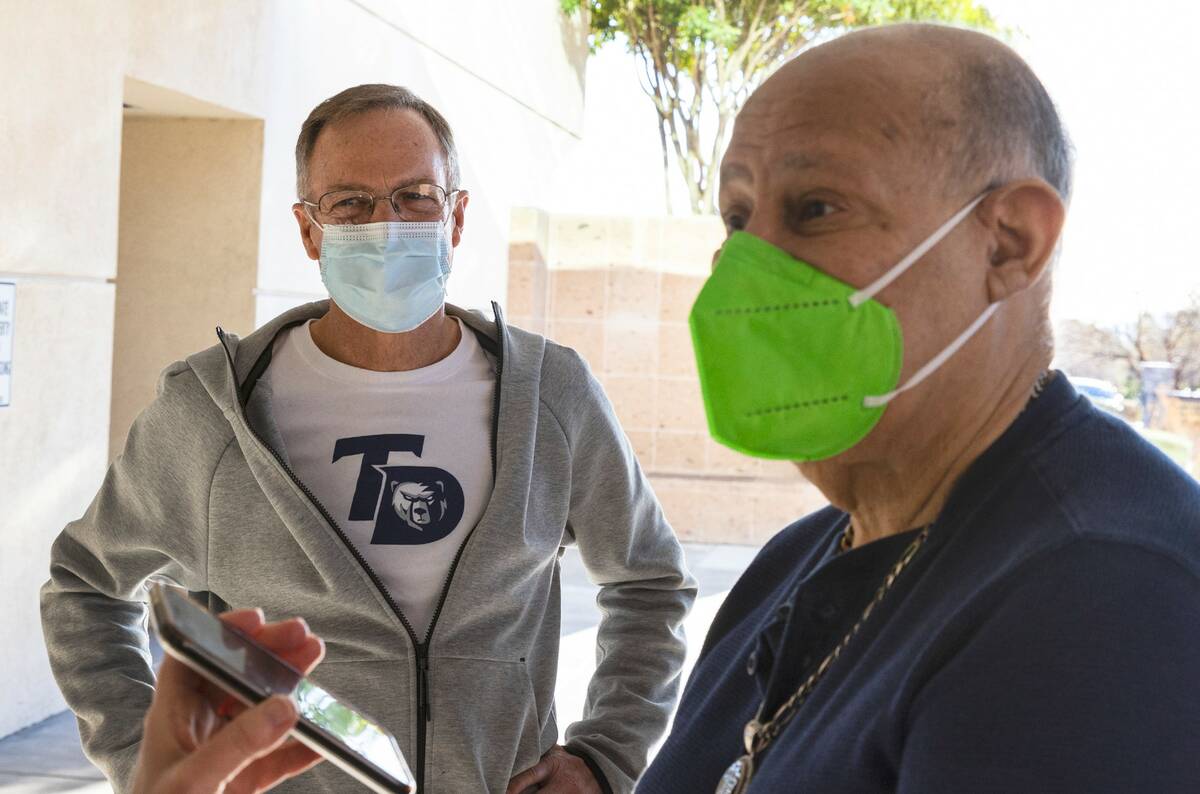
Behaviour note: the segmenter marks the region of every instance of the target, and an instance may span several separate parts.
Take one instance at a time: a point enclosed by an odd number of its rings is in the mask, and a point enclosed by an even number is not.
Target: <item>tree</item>
[[[1195,389],[1200,387],[1200,296],[1193,295],[1189,306],[1167,316],[1161,331],[1165,359],[1175,366],[1175,389]]]
[[[567,14],[588,12],[592,51],[622,34],[643,68],[642,88],[652,101],[658,116],[664,175],[668,179],[671,152],[689,189],[691,209],[698,214],[715,212],[716,170],[736,113],[751,93],[778,67],[824,34],[857,26],[893,21],[942,20],[988,29],[997,27],[990,13],[975,0],[559,0]]]
[[[1059,361],[1074,374],[1088,375],[1117,363],[1124,371],[1126,380],[1135,386],[1140,382],[1141,364],[1151,361],[1166,361],[1174,366],[1174,389],[1193,389],[1200,388],[1200,294],[1192,296],[1188,305],[1176,311],[1157,316],[1143,311],[1132,322],[1106,327],[1070,320],[1060,328]]]

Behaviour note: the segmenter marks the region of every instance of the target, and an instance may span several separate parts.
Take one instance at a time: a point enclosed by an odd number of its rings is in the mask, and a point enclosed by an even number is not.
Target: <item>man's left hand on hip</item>
[[[584,760],[566,751],[561,745],[554,745],[536,765],[516,776],[510,782],[505,794],[524,794],[528,791],[536,791],[540,794],[603,794],[602,789]]]

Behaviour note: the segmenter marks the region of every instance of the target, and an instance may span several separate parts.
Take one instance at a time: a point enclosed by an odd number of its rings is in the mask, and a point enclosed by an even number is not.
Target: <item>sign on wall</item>
[[[12,364],[15,306],[15,297],[16,291],[14,283],[0,282],[0,407],[9,406],[11,399]]]

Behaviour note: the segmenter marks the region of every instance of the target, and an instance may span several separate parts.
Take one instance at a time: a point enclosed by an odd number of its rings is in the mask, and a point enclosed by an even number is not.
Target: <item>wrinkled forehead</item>
[[[413,110],[378,109],[355,114],[331,121],[318,135],[309,163],[310,185],[327,190],[344,188],[384,190],[415,181],[428,181],[445,184],[446,162],[439,142],[430,125]]]
[[[933,86],[913,79],[910,68],[889,71],[878,56],[870,54],[825,59],[816,53],[810,58],[801,57],[786,65],[753,94],[737,117],[725,163],[766,170],[786,160],[792,164],[826,162],[848,169],[876,173],[893,171],[898,179],[925,155],[923,105]]]

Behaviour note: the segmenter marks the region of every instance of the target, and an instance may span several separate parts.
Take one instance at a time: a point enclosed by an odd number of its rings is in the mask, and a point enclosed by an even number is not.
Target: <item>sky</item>
[[[1004,25],[1016,30],[1010,42],[1031,64],[1057,104],[1076,149],[1075,191],[1064,234],[1062,256],[1057,266],[1053,312],[1056,320],[1077,319],[1109,326],[1130,321],[1142,311],[1162,313],[1182,307],[1192,293],[1200,294],[1200,197],[1200,3],[1189,0],[1123,0],[982,0]],[[619,45],[609,44],[589,60],[583,142],[565,173],[604,174],[603,178],[572,182],[561,189],[561,211],[655,216],[666,211],[658,134],[653,108],[638,86],[638,62]],[[675,213],[687,212],[686,194],[678,177],[672,174]]]

